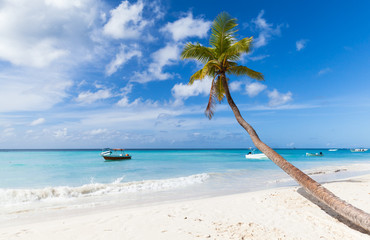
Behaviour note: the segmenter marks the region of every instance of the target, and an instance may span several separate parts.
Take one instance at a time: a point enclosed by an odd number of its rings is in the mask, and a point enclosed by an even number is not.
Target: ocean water
[[[293,186],[297,185],[289,176],[268,159],[246,159],[245,155],[251,150],[247,149],[233,149],[231,150],[126,150],[132,156],[132,160],[106,162],[100,155],[100,150],[0,150],[0,214],[29,209],[41,209],[64,205],[70,207],[83,207],[118,203],[124,205],[172,200],[187,198],[196,198],[252,191],[284,186]],[[326,149],[279,149],[275,150],[293,164],[310,175],[319,182],[333,181],[337,179],[370,173],[370,152],[358,153],[353,153],[346,149],[341,149],[336,152],[330,152]],[[320,157],[307,157],[306,152],[313,153],[323,152],[324,156]]]

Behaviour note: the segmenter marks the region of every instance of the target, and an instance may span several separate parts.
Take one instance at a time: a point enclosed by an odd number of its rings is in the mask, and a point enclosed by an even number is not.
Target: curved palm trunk
[[[362,210],[355,207],[342,200],[297,168],[260,140],[254,129],[244,120],[239,111],[230,94],[225,74],[223,75],[222,80],[227,100],[239,124],[247,131],[256,147],[278,166],[299,183],[304,189],[333,210],[353,223],[370,232],[370,215]]]

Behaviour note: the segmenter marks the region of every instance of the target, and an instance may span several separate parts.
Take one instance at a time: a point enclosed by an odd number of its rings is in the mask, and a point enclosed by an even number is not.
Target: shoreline
[[[70,215],[61,209],[54,211],[53,217],[46,217],[41,213],[34,215],[32,223],[22,222],[21,218],[11,220],[7,226],[0,227],[0,239],[142,239],[243,239],[307,239],[370,239],[370,235],[362,233],[351,226],[346,225],[346,221],[337,216],[320,204],[316,204],[301,187],[285,187],[223,196],[187,200],[183,200],[123,208],[119,206],[106,208],[92,208],[91,211],[79,210]],[[370,213],[370,174],[322,184],[341,198],[353,205],[365,211]]]

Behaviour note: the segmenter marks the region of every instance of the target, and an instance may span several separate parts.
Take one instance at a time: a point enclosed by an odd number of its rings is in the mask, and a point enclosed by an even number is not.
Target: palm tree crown
[[[214,104],[216,100],[220,102],[225,98],[225,87],[222,80],[226,77],[226,82],[228,82],[227,74],[238,76],[245,76],[258,80],[263,80],[263,74],[255,71],[245,66],[239,65],[237,62],[243,54],[249,53],[251,48],[252,37],[248,37],[237,41],[236,36],[237,29],[236,28],[238,25],[236,19],[232,18],[228,13],[224,12],[217,16],[212,25],[212,34],[209,41],[210,47],[205,47],[198,43],[197,44],[187,43],[181,54],[181,59],[196,59],[204,64],[203,68],[194,73],[191,77],[189,82],[190,86],[196,80],[201,80],[208,76],[212,79],[209,101],[205,113],[208,118],[211,119],[214,112]]]

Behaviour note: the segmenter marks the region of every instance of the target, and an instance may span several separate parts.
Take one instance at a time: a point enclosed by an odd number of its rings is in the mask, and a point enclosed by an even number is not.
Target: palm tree
[[[236,62],[241,58],[242,54],[249,53],[253,37],[236,40],[237,24],[236,19],[231,18],[229,14],[223,12],[217,16],[212,25],[212,34],[209,42],[211,47],[206,47],[198,43],[197,44],[187,43],[184,48],[181,54],[181,59],[194,59],[199,61],[204,64],[203,68],[194,73],[190,78],[189,84],[191,85],[196,80],[201,80],[209,76],[212,80],[208,104],[205,113],[208,118],[212,118],[216,101],[221,102],[225,96],[234,114],[237,121],[249,134],[255,146],[271,160],[300,184],[305,190],[339,214],[346,218],[353,223],[369,231],[370,231],[370,215],[363,211],[347,203],[336,196],[286,160],[271,148],[261,141],[255,130],[243,118],[238,108],[231,97],[228,84],[229,80],[225,74],[240,76],[247,76],[257,80],[264,80],[263,74],[255,71],[245,66],[240,65]]]

